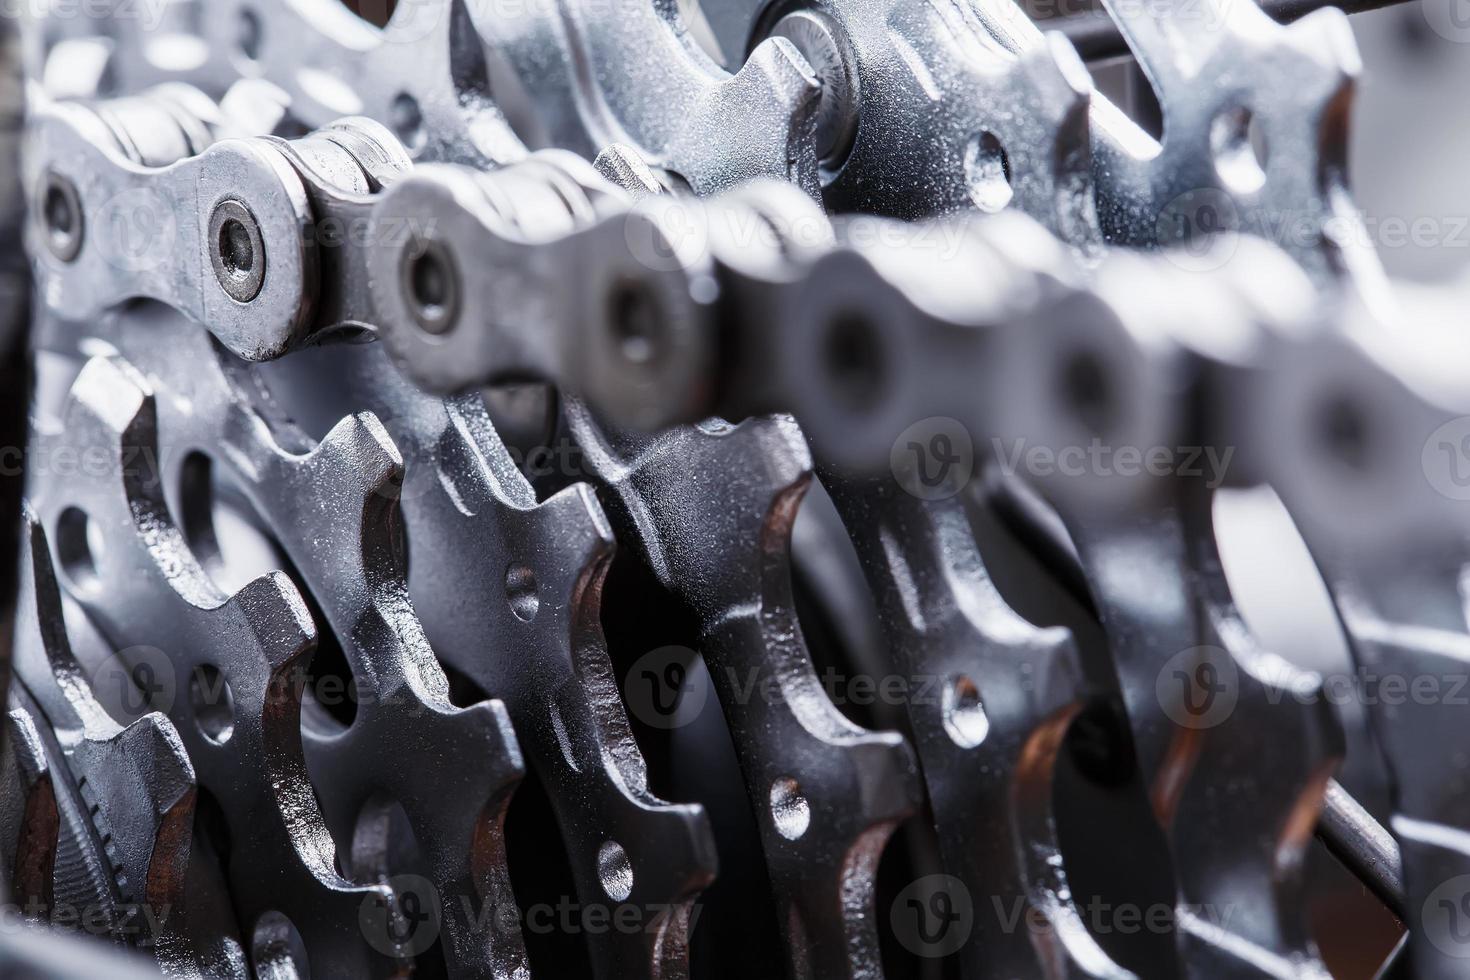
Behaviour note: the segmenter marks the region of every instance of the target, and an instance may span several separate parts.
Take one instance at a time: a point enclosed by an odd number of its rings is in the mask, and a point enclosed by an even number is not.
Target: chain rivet
[[[217,204],[211,217],[207,239],[213,268],[219,284],[230,297],[240,303],[248,303],[258,295],[263,287],[266,262],[265,248],[258,223],[248,208],[238,200],[224,199]]]

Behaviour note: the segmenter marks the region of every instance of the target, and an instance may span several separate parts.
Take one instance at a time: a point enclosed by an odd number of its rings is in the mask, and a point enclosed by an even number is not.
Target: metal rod
[[[1404,893],[1400,852],[1390,832],[1376,821],[1335,779],[1329,784],[1322,812],[1316,828],[1317,835],[1329,850],[1365,884],[1400,920],[1404,920]]]
[[[1042,30],[1057,30],[1065,34],[1085,61],[1101,61],[1129,55],[1130,51],[1117,25],[1103,9],[1096,9],[1085,12],[1040,20],[1036,22]],[[1351,14],[1399,4],[1408,0],[1300,0],[1258,0],[1258,5],[1280,23],[1291,23],[1322,7],[1335,7]]]

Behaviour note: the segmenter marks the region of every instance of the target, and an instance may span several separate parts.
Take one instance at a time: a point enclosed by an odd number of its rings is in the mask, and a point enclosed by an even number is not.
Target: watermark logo
[[[151,488],[162,485],[158,453],[150,446],[109,447],[96,445],[82,447],[61,443],[41,441],[22,447],[12,445],[0,447],[0,476],[15,477],[28,474],[33,477],[56,478],[63,481],[122,476],[142,486]]]
[[[1421,452],[1421,464],[1426,478],[1433,489],[1446,498],[1458,501],[1470,501],[1470,416],[1463,416],[1440,425],[1427,439]]]
[[[439,895],[432,883],[419,875],[401,874],[391,877],[386,883],[395,896],[391,902],[381,894],[374,893],[365,898],[359,909],[359,924],[365,939],[375,950],[388,956],[412,957],[426,952],[438,939],[441,927]]]
[[[1096,477],[1132,479],[1145,476],[1159,478],[1172,476],[1202,480],[1207,488],[1214,489],[1224,484],[1235,450],[1234,446],[1113,446],[1094,438],[1085,446],[1076,444],[1057,447],[1037,444],[1029,446],[1023,438],[1007,442],[997,437],[992,439],[992,456],[1006,477],[1018,475],[1039,479]]]
[[[1421,911],[1423,933],[1433,946],[1447,956],[1458,959],[1470,958],[1470,875],[1458,875],[1440,884],[1427,896]]]
[[[1425,21],[1434,32],[1443,38],[1454,43],[1470,43],[1470,0],[1422,0],[1421,9]]]
[[[430,35],[438,26],[449,6],[440,0],[399,0],[395,3],[390,0],[360,0],[359,12],[361,16],[373,23],[386,25],[386,38],[396,43],[409,43],[422,40]]]
[[[895,479],[906,492],[922,500],[940,500],[954,496],[964,488],[973,475],[975,462],[973,442],[967,428],[954,418],[935,416],[918,421],[904,430],[893,444],[890,454],[890,466]]]
[[[20,19],[36,22],[44,21],[61,22],[84,20],[104,22],[115,29],[115,25],[122,22],[135,21],[142,32],[153,33],[163,26],[164,17],[171,0],[0,0],[0,19]],[[93,33],[107,33],[99,30]]]
[[[1265,696],[1269,704],[1280,704],[1289,698],[1299,704],[1307,705],[1323,702],[1339,707],[1349,705],[1398,707],[1404,705],[1470,707],[1470,672],[1430,673],[1380,673],[1360,664],[1350,672],[1315,673],[1299,670],[1284,661],[1277,661],[1275,669],[1266,670]]]
[[[1236,234],[1240,227],[1240,218],[1234,202],[1228,194],[1215,188],[1203,188],[1186,192],[1169,201],[1160,212],[1156,221],[1156,237],[1171,262],[1190,272],[1210,272],[1223,267],[1234,255],[1237,245]]]
[[[668,272],[684,268],[687,257],[706,255],[709,242],[708,220],[704,203],[697,198],[665,196],[647,199],[624,220],[624,236],[631,255],[640,264],[651,271]]]
[[[656,729],[669,730],[681,727],[696,718],[703,709],[709,695],[708,684],[688,683],[692,665],[696,654],[687,648],[675,645],[657,648],[643,655],[631,666],[624,680],[624,699],[630,713],[641,722]]]
[[[92,671],[91,686],[100,700],[118,715],[121,722],[130,723],[154,711],[170,714],[177,695],[177,676],[172,660],[164,651],[152,646],[141,645],[126,648],[108,656]]]
[[[150,903],[112,902],[78,904],[62,901],[48,903],[35,896],[29,896],[23,901],[16,900],[0,903],[0,935],[7,935],[33,928],[35,924],[44,924],[52,929],[114,940],[125,937],[137,941],[152,941],[161,936],[172,912],[172,906],[166,903],[155,905]]]
[[[975,924],[975,913],[972,897],[962,881],[950,875],[937,874],[922,877],[911,883],[896,896],[890,908],[890,922],[896,938],[905,949],[920,957],[939,958],[950,955],[962,948],[969,939]]]
[[[1156,677],[1156,696],[1165,714],[1180,727],[1200,730],[1212,728],[1226,721],[1233,713],[1239,694],[1238,669],[1227,651],[1216,646],[1197,646],[1178,652],[1166,662]]]
[[[124,191],[106,200],[91,218],[90,226],[99,240],[99,250],[109,264],[125,272],[143,272],[157,269],[172,259],[178,251],[177,222],[173,210],[159,194],[147,188],[140,187]]]

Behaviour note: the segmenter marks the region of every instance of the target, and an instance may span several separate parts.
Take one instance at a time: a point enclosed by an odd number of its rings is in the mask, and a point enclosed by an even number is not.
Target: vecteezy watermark
[[[1449,41],[1462,44],[1470,41],[1470,0],[1421,0],[1420,8],[1425,21],[1436,34]]]
[[[1445,881],[1433,889],[1426,898],[1421,909],[1421,928],[1424,935],[1436,949],[1447,956],[1458,959],[1470,958],[1470,875],[1458,875]]]
[[[383,955],[411,957],[419,955],[430,949],[438,939],[441,929],[441,907],[439,892],[430,881],[418,875],[402,874],[389,878],[386,883],[392,895],[372,894],[364,899],[359,908],[359,925],[366,942]]]
[[[1097,477],[1103,478],[1178,477],[1201,479],[1211,490],[1223,484],[1236,449],[1231,446],[1114,446],[1094,437],[1087,445],[1074,444],[1058,447],[992,436],[989,455],[1003,475],[1045,479]],[[901,489],[923,500],[942,500],[960,493],[977,472],[975,445],[965,424],[948,416],[932,416],[912,424],[899,435],[890,449],[890,471]]]
[[[1093,936],[1147,933],[1167,935],[1179,931],[1181,919],[1191,919],[1225,930],[1237,911],[1237,906],[1230,904],[1219,906],[1212,903],[1184,903],[1177,905],[1161,902],[1144,905],[1128,902],[1114,902],[1094,894],[1085,900],[1074,898],[1070,910]],[[1055,935],[1059,928],[1058,922],[1038,906],[1019,896],[1005,902],[998,896],[992,896],[990,904],[1001,932],[1010,934],[1023,928],[1033,935]]]
[[[1156,477],[1174,476],[1202,479],[1206,487],[1213,489],[1223,484],[1234,453],[1234,447],[1195,446],[1112,446],[1094,438],[1087,446],[1073,445],[1058,448],[1042,445],[1028,445],[1024,439],[1006,441],[996,437],[992,441],[993,456],[1003,474],[1044,478],[1067,477],[1114,477],[1133,478],[1146,475]]]
[[[1313,208],[1239,207],[1228,192],[1211,186],[1187,191],[1165,203],[1156,217],[1155,234],[1169,260],[1190,272],[1208,272],[1222,268],[1235,256],[1241,235],[1262,239],[1289,251],[1315,250],[1325,239],[1340,247],[1364,247],[1386,252],[1406,248],[1431,249],[1470,249],[1470,214],[1369,214]],[[1443,0],[1467,8],[1466,40],[1470,40],[1470,0]]]
[[[526,909],[523,919],[523,931],[530,934],[576,934],[599,935],[611,933],[632,935],[659,932],[681,912],[681,907],[671,903],[621,903],[614,905],[578,902],[564,895],[557,903],[535,903]],[[695,903],[688,911],[688,928],[692,931],[703,907]]]
[[[164,13],[172,0],[0,0],[0,19],[23,19],[34,22],[73,21],[83,19],[106,22],[137,21],[142,32],[156,31],[162,22]],[[110,33],[99,26],[97,34]]]
[[[652,727],[672,730],[694,722],[709,705],[712,687],[718,686],[724,698],[734,704],[783,704],[788,697],[789,679],[770,669],[722,667],[713,675],[707,674],[697,653],[685,647],[665,646],[647,652],[632,665],[623,680],[624,701],[631,716]],[[120,720],[131,722],[155,710],[168,714],[181,696],[190,698],[197,723],[215,727],[212,737],[224,742],[233,726],[235,702],[227,673],[208,663],[177,662],[165,651],[153,646],[133,646],[106,657],[91,670],[91,686],[104,706]],[[963,675],[846,673],[828,665],[812,677],[834,706],[938,707],[957,742],[980,741],[988,724],[976,685]],[[333,715],[355,715],[365,704],[392,708],[407,717],[434,709],[411,692],[383,692],[359,687],[350,673],[299,671],[282,672],[271,677],[269,697]],[[1022,665],[1018,689],[1026,693],[1033,689],[1031,665]]]
[[[718,687],[722,701],[739,705],[785,703],[790,696],[790,679],[772,670],[757,667],[741,670],[725,664],[706,675],[697,653],[682,646],[668,646],[652,650],[635,661],[623,679],[624,701],[631,716],[650,727],[668,730],[692,724],[709,705],[711,687]],[[959,675],[846,673],[828,665],[812,677],[833,706],[938,707],[957,742],[979,744],[989,724],[980,701],[979,691],[970,679]],[[1025,693],[1033,689],[1030,665],[1023,665],[1019,689]]]
[[[91,672],[91,687],[101,702],[123,722],[130,723],[154,711],[170,714],[178,694],[177,675],[173,661],[163,650],[153,646],[141,645],[122,649],[106,657]]]
[[[678,917],[687,916],[687,926],[692,930],[700,917],[701,905],[693,904],[687,908],[674,903],[585,903],[565,894],[553,902],[532,903],[523,910],[513,900],[489,901],[465,894],[446,901],[430,880],[415,874],[396,874],[385,881],[391,896],[376,893],[366,896],[359,907],[359,925],[366,942],[385,955],[416,956],[430,949],[444,932],[465,935],[512,935],[518,932],[533,935],[657,934]]]
[[[898,484],[911,495],[924,500],[940,500],[956,495],[967,485],[974,473],[975,460],[973,443],[967,428],[955,419],[943,416],[935,416],[918,421],[904,430],[895,441],[890,452],[890,468]]]
[[[655,729],[675,729],[693,723],[709,705],[711,687],[718,687],[723,702],[739,705],[760,704],[781,705],[790,698],[791,679],[767,668],[754,667],[742,670],[726,665],[706,674],[697,653],[687,648],[673,646],[657,648],[636,660],[623,679],[624,700],[631,716]],[[831,704],[837,707],[919,707],[939,709],[952,738],[961,745],[978,745],[990,728],[978,688],[970,678],[959,674],[874,674],[840,671],[828,665],[811,676]],[[1031,665],[1023,663],[1017,689],[1026,694],[1034,689]]]
[[[971,894],[962,881],[950,875],[936,874],[919,878],[900,891],[890,906],[890,924],[899,943],[914,955],[927,958],[939,958],[953,954],[968,942],[975,926],[975,909]]]
[[[1225,192],[1215,188],[1203,188],[1185,192],[1168,202],[1160,211],[1156,219],[1155,234],[1170,260],[1190,272],[1209,272],[1223,267],[1234,255],[1236,247],[1235,235],[1241,231],[1241,218],[1232,198]]]
[[[96,445],[82,447],[48,442],[43,440],[24,446],[0,446],[0,476],[15,477],[25,474],[33,478],[56,478],[60,480],[87,479],[106,479],[116,476],[126,478],[131,484],[152,488],[161,485],[161,472],[158,455],[152,447],[131,445],[121,447]]]
[[[898,941],[905,949],[922,958],[940,958],[957,952],[977,934],[1013,935],[1023,931],[1033,936],[1055,936],[1062,927],[1056,917],[1058,909],[1048,910],[1023,895],[992,895],[979,904],[961,880],[951,875],[935,874],[918,878],[897,894],[889,909],[890,924]],[[1075,896],[1062,914],[1074,922],[1078,921],[1094,936],[1143,933],[1170,934],[1178,931],[1180,918],[1192,918],[1225,931],[1237,910],[1234,905],[1153,903],[1148,905],[1109,901],[1095,894],[1085,900]]]
[[[1425,672],[1412,674],[1376,670],[1368,665],[1357,665],[1351,672],[1320,672],[1301,669],[1280,657],[1264,657],[1256,670],[1263,702],[1272,706],[1285,703],[1378,706],[1396,707],[1404,705],[1470,707],[1470,671]],[[1212,728],[1228,720],[1237,705],[1241,690],[1239,669],[1226,649],[1216,646],[1197,646],[1176,653],[1162,666],[1156,678],[1156,696],[1166,715],[1179,726],[1195,729]]]
[[[1172,656],[1163,666],[1156,678],[1156,697],[1166,716],[1179,726],[1199,730],[1215,727],[1228,719],[1233,712],[1239,697],[1239,674],[1233,658],[1222,648],[1208,645],[1188,648]]]
[[[697,654],[687,648],[675,645],[659,647],[639,657],[626,674],[623,686],[624,699],[629,711],[636,719],[653,728],[667,730],[683,727],[697,718],[704,707],[709,695],[708,684],[688,684],[690,668]]]
[[[1318,673],[1298,670],[1282,662],[1277,670],[1267,669],[1265,676],[1265,697],[1268,703],[1277,704],[1289,699],[1301,704],[1312,704],[1321,701],[1337,706],[1352,704],[1393,707],[1404,705],[1470,707],[1470,672],[1418,673],[1379,672],[1366,665],[1357,665],[1352,672]]]
[[[229,674],[213,665],[180,660],[156,646],[138,645],[119,650],[90,667],[90,686],[107,711],[125,725],[155,711],[170,715],[180,698],[189,698],[196,723],[216,742],[226,741],[234,731],[236,704]],[[411,691],[378,692],[370,688],[360,689],[350,673],[298,671],[282,672],[271,677],[268,699],[296,703],[330,715],[341,714],[335,709],[348,708],[347,715],[355,715],[366,704],[399,710],[406,718],[435,710]]]
[[[173,909],[168,903],[156,905],[144,902],[91,903],[79,905],[67,902],[43,902],[33,895],[23,902],[12,901],[0,902],[0,935],[30,928],[33,923],[47,923],[51,928],[99,937],[141,939],[146,940],[159,936]]]
[[[1421,454],[1421,465],[1426,478],[1435,491],[1449,499],[1459,501],[1470,501],[1470,416],[1463,416],[1444,423],[1434,430],[1424,444]]]
[[[435,217],[399,216],[344,218],[328,216],[302,227],[302,240],[304,244],[332,248],[350,247],[359,250],[376,247],[399,248],[411,242],[418,243],[434,239],[438,222]]]
[[[145,187],[127,189],[107,199],[87,219],[96,239],[99,252],[109,264],[124,272],[152,271],[169,262],[179,253],[181,244],[178,237],[178,225],[174,210],[157,192]]]

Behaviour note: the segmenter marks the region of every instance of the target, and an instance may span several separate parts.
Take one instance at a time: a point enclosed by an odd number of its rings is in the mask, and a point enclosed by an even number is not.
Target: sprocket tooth
[[[594,943],[594,969],[601,975],[679,975],[686,970],[688,906],[714,875],[715,861],[709,826],[701,808],[666,804],[648,792],[643,759],[628,727],[603,644],[597,608],[612,546],[606,520],[585,487],[567,490],[540,505],[501,450],[487,421],[441,432],[435,443],[451,432],[460,442],[455,452],[482,459],[474,495],[484,503],[473,520],[451,509],[447,497],[418,497],[420,521],[437,513],[441,527],[414,529],[413,540],[429,542],[441,554],[500,555],[490,566],[505,580],[482,583],[491,591],[470,621],[455,628],[451,608],[436,599],[426,615],[440,653],[491,691],[505,697],[526,742],[527,754],[549,792],[569,853],[580,899],[587,905],[628,902],[670,909],[651,936],[614,936]],[[611,837],[632,873],[632,891],[610,891],[601,874],[601,850]],[[472,640],[478,635],[502,637],[507,651],[488,659]],[[452,411],[482,417],[483,410],[462,402]],[[523,587],[534,582],[536,605],[530,605]],[[529,676],[518,664],[533,664],[540,676]]]
[[[1085,706],[1090,692],[1076,644],[1066,629],[1038,629],[1013,612],[992,583],[962,503],[954,498],[924,501],[885,479],[861,478],[824,468],[823,480],[852,535],[879,610],[895,669],[918,685],[906,702],[946,871],[957,878],[968,897],[1043,919],[1049,926],[1044,930],[993,928],[982,915],[958,954],[963,976],[1046,976],[1133,977],[1095,943],[1074,900],[1057,835],[1052,789],[1064,732]],[[977,826],[1005,829],[1001,834],[975,834]]]
[[[17,622],[15,677],[47,723],[68,776],[64,776],[68,833],[74,835],[76,858],[57,870],[58,901],[105,913],[108,934],[146,948],[170,976],[244,977],[247,972],[229,919],[211,893],[185,899],[195,801],[194,772],[176,730],[164,716],[154,711],[121,727],[94,698],[92,686],[97,680],[72,654],[46,536],[28,505],[24,519],[20,613]]]
[[[1260,648],[1239,618],[1197,502],[1184,499],[1170,517],[1116,520],[1111,527],[1069,521],[1099,609],[1153,809],[1172,852],[1179,898],[1179,949],[1190,976],[1214,976],[1219,971],[1261,972],[1261,962],[1278,964],[1263,973],[1272,976],[1320,976],[1324,971],[1300,908],[1302,860],[1331,775],[1343,750],[1340,723],[1321,694],[1321,677],[1290,669],[1284,660]],[[1228,789],[1266,750],[1272,752],[1274,790],[1248,800],[1233,798]],[[1141,569],[1140,561],[1169,575],[1178,584],[1145,597],[1125,581]],[[1196,911],[1228,907],[1247,910],[1227,923],[1205,921]],[[1269,730],[1282,740],[1260,737]]]
[[[766,42],[791,40],[817,72],[823,87],[817,134],[823,200],[833,211],[868,213],[910,219],[953,213],[991,212],[1008,207],[1023,209],[1083,252],[1096,250],[1101,238],[1092,202],[1087,109],[1092,83],[1065,38],[1049,39],[1019,58],[996,39],[998,28],[982,19],[980,8],[951,0],[923,4],[824,0],[806,7],[750,18],[746,32],[765,32]],[[920,119],[926,139],[914,139]],[[900,156],[891,151],[896,141],[906,148]]]
[[[1346,117],[1360,63],[1343,13],[1321,10],[1307,24],[1280,26],[1252,2],[1210,3],[1188,13],[1171,5],[1147,12],[1131,4],[1110,4],[1108,9],[1146,69],[1157,93],[1166,136],[1160,144],[1137,140],[1128,123],[1101,126],[1094,146],[1104,227],[1110,241],[1136,246],[1194,241],[1201,229],[1255,235],[1277,242],[1304,266],[1321,289],[1347,276],[1377,290],[1382,276],[1372,252],[1354,239],[1336,241],[1328,232],[1340,223],[1357,223],[1345,194]],[[1250,127],[1258,127],[1269,147],[1269,158],[1256,158]]]
[[[284,575],[265,575],[232,597],[219,592],[199,566],[169,516],[154,474],[141,473],[135,460],[158,460],[157,403],[136,370],[117,359],[94,358],[79,372],[66,411],[66,438],[106,451],[113,464],[82,479],[45,486],[42,522],[60,533],[56,546],[63,568],[83,553],[91,570],[81,578],[68,572],[70,590],[131,669],[147,649],[161,652],[171,671],[162,692],[153,692],[183,738],[201,786],[218,799],[230,831],[230,886],[246,930],[271,917],[288,917],[307,945],[308,956],[324,970],[345,970],[370,977],[398,969],[397,946],[372,947],[358,928],[359,907],[370,900],[389,901],[386,889],[348,883],[333,868],[333,851],[301,755],[300,693],[294,681],[316,635],[303,601]],[[95,551],[83,543],[84,521],[100,531]]]
[[[716,856],[703,808],[665,803],[648,791],[644,761],[628,727],[603,644],[598,613],[602,583],[611,555],[611,534],[596,501],[584,487],[568,488],[540,505],[505,454],[480,407],[462,400],[447,410],[448,427],[423,433],[417,444],[456,458],[460,498],[474,501],[469,514],[455,505],[433,472],[423,474],[436,486],[427,492],[409,491],[410,540],[465,570],[460,582],[479,580],[484,599],[458,610],[448,596],[421,590],[419,603],[439,654],[508,704],[530,763],[547,789],[570,857],[579,898],[587,906],[632,904],[669,910],[648,934],[594,937],[593,970],[600,976],[677,976],[687,972],[688,906],[714,875]],[[379,388],[375,397],[398,404],[401,418],[420,397],[400,388]],[[629,887],[602,874],[608,860],[632,873]],[[493,636],[504,646],[488,658],[476,637]],[[431,457],[410,458],[410,480],[416,467],[435,466]]]
[[[518,928],[503,927],[515,901],[505,869],[501,825],[512,788],[529,763],[551,790],[584,905],[609,903],[599,871],[599,849],[610,837],[618,841],[634,870],[631,895],[612,900],[677,911],[647,934],[616,933],[597,940],[594,961],[600,976],[655,975],[674,969],[687,943],[687,905],[714,872],[714,851],[702,809],[663,803],[647,791],[642,760],[624,719],[596,620],[601,584],[613,546],[611,531],[591,491],[574,485],[539,505],[474,400],[443,401],[415,392],[396,376],[379,344],[357,351],[362,378],[348,384],[351,415],[317,445],[264,399],[249,401],[250,378],[231,369],[221,378],[219,356],[188,322],[171,319],[142,326],[119,341],[159,378],[163,431],[189,434],[182,444],[216,447],[319,601],[347,655],[360,694],[353,724],[344,732],[306,733],[308,760],[338,840],[350,840],[358,813],[388,797],[401,802],[432,867],[431,882],[443,904],[444,951],[464,969],[488,969],[493,977],[516,975],[526,969]],[[413,568],[450,561],[455,581],[409,595],[393,523],[405,519]],[[452,707],[437,654],[495,699],[464,710]],[[321,494],[335,494],[330,541],[318,541],[314,532]],[[407,462],[403,474],[380,485],[389,448]],[[461,600],[467,583],[488,593],[468,605]],[[175,357],[180,344],[196,353],[185,364]],[[163,461],[170,474],[183,464],[176,456]],[[464,757],[485,760],[477,769],[463,766]]]
[[[657,175],[637,151],[622,144],[613,143],[599,151],[594,160],[594,165],[600,175],[627,193],[635,202],[644,198],[662,193],[663,186]]]
[[[1383,322],[1364,297],[1345,296],[1329,319],[1317,308],[1297,320],[1262,308],[1257,317],[1272,339],[1244,387],[1231,389],[1245,416],[1242,440],[1253,449],[1253,475],[1275,487],[1301,532],[1335,607],[1353,660],[1355,696],[1361,697],[1370,740],[1386,764],[1373,785],[1389,802],[1388,828],[1397,842],[1402,868],[1398,912],[1408,928],[1405,958],[1415,976],[1445,978],[1461,974],[1469,949],[1457,917],[1470,893],[1470,743],[1465,734],[1463,693],[1470,653],[1463,585],[1470,535],[1458,479],[1458,439],[1470,406],[1458,317]],[[1320,422],[1327,409],[1371,419],[1375,440],[1358,457],[1347,457],[1351,444],[1303,458],[1303,447],[1324,444]],[[1243,266],[1236,287],[1248,291],[1259,276]]]
[[[819,196],[820,184],[811,143],[819,86],[810,66],[795,47],[786,39],[774,38],[763,41],[754,48],[746,61],[727,84],[727,91],[720,96],[732,105],[745,106],[767,101],[773,114],[788,114],[795,122],[785,135],[783,149],[787,161],[785,171],[749,175],[786,178],[813,197]],[[734,186],[742,181],[730,181],[726,186]]]
[[[108,835],[123,858],[119,871],[158,904],[181,904],[179,886],[187,863],[194,794],[195,774],[176,730],[166,717],[154,711],[121,727],[95,699],[85,673],[70,648],[46,535],[36,516],[27,509],[23,547],[22,595],[25,608],[19,623],[36,638],[23,638],[17,658],[16,675],[45,714],[79,783],[87,783]]]
[[[309,610],[289,576],[280,571],[272,571],[252,580],[228,598],[222,608],[226,617],[250,631],[257,640],[272,674],[303,666],[316,641],[316,631]]]
[[[66,429],[80,431],[100,437],[110,436],[116,440],[147,435],[134,431],[153,425],[150,401],[151,393],[144,378],[127,364],[102,358],[90,359],[78,375],[64,412],[63,424]]]
[[[699,194],[713,193],[763,175],[793,180],[814,193],[818,186],[812,136],[820,88],[803,58],[787,43],[757,48],[749,62],[733,75],[721,70],[690,38],[673,4],[640,3],[616,8],[559,1],[493,19],[481,12],[475,19],[479,33],[521,85],[535,87],[535,100],[509,110],[545,132],[548,144],[578,151],[590,159],[610,143],[624,143],[636,149],[653,166],[677,173]],[[635,86],[660,93],[655,101],[638,98]],[[732,134],[739,134],[735,143],[724,142]]]
[[[177,732],[164,716],[154,713],[131,722],[107,740],[90,735],[74,749],[81,758],[77,765],[88,774],[87,781],[98,793],[99,803],[105,811],[113,801],[129,801],[131,795],[142,796],[133,812],[142,812],[158,823],[149,852],[135,855],[136,866],[150,869],[149,875],[138,875],[136,880],[149,881],[148,890],[171,889],[183,877],[195,789],[192,770]],[[100,774],[110,771],[120,777],[114,786]],[[121,836],[114,830],[111,837],[117,842]]]
[[[558,578],[564,578],[564,582],[557,582],[556,594],[572,594],[583,569],[600,567],[610,560],[616,547],[613,532],[593,490],[586,483],[577,483],[561,490],[539,503],[538,510],[549,524],[561,524],[573,532],[568,534],[564,553],[565,559]]]
[[[650,437],[605,436],[586,408],[569,399],[565,409],[570,428],[604,491],[617,527],[640,552],[659,580],[699,620],[701,648],[726,716],[759,830],[781,926],[795,971],[826,977],[858,977],[878,968],[873,890],[878,858],[891,831],[920,804],[914,753],[899,734],[862,729],[843,718],[823,690],[794,614],[788,555],[791,523],[810,478],[810,456],[790,418],[752,418],[735,427],[715,421]],[[757,697],[743,696],[740,684],[764,682]],[[740,473],[736,481],[718,475]]]
[[[1257,640],[1237,607],[1218,552],[1213,487],[1228,474],[1176,467],[1145,482],[1109,514],[1077,494],[1051,494],[1081,564],[1123,698],[1139,770],[1173,861],[1179,928],[1175,941],[1187,976],[1214,976],[1222,973],[1315,978],[1325,974],[1305,913],[1302,862],[1334,768],[1343,753],[1343,731],[1318,675],[1297,669]],[[1163,399],[1154,408],[1164,418],[1190,421],[1164,444],[1218,448],[1217,404],[1202,397],[1215,390],[1166,338],[1199,319],[1198,308],[1213,310],[1215,336],[1251,337],[1255,329],[1244,312],[1227,300],[1228,284],[1189,275],[1172,262],[1126,257],[1101,269],[1093,293],[1124,329],[1122,347],[1155,350],[1141,374]],[[1124,356],[1106,370],[1110,392],[1130,389]],[[1270,783],[1246,799],[1230,789],[1246,778]],[[1149,445],[1103,429],[1104,445]],[[1148,277],[1157,278],[1152,305],[1136,302]],[[1241,909],[1228,921],[1210,921],[1208,909]],[[1258,760],[1268,752],[1273,764],[1262,772]],[[1067,357],[1064,343],[1051,356]],[[1098,477],[1077,477],[1090,487]]]
[[[22,905],[29,919],[44,923],[53,905],[53,870],[56,863],[61,826],[51,766],[34,717],[24,707],[10,707],[6,717],[5,763],[0,769],[7,785],[13,782],[18,792],[8,796],[10,801],[19,801],[18,812],[11,812],[12,802],[0,823],[0,853],[10,861],[7,871],[8,890]]]
[[[363,492],[364,499],[372,500],[374,496],[392,498],[396,496],[396,486],[401,484],[404,466],[402,457],[388,432],[372,413],[362,413],[342,419],[323,439],[312,454],[337,456],[342,462],[321,466],[329,472],[322,474],[324,479],[352,480]]]
[[[1302,48],[1305,54],[1316,58],[1337,71],[1341,88],[1354,83],[1363,73],[1362,58],[1347,15],[1340,9],[1325,6],[1312,11],[1305,16],[1287,26],[1288,35]]]
[[[520,932],[493,908],[513,904],[500,837],[505,806],[525,767],[504,706],[494,700],[461,710],[449,703],[449,689],[408,598],[396,529],[404,461],[387,430],[372,412],[346,416],[316,444],[284,419],[263,417],[245,397],[249,382],[190,324],[174,319],[152,327],[161,332],[177,331],[163,346],[193,352],[185,363],[172,354],[142,360],[159,384],[162,432],[174,444],[202,448],[228,467],[321,606],[341,644],[355,683],[355,717],[344,732],[308,725],[303,738],[307,764],[339,851],[352,852],[358,825],[387,800],[400,802],[422,852],[430,893],[397,873],[413,871],[365,859],[351,867],[358,880],[409,881],[409,892],[399,898],[431,905],[454,968],[489,978],[514,977],[527,969]],[[280,592],[267,596],[259,579],[234,599],[244,605],[288,600],[306,630],[314,629],[308,610],[284,572],[269,577]],[[436,938],[427,930],[406,940],[415,953]],[[164,471],[173,475],[185,464],[183,455],[164,458]],[[280,613],[257,616],[268,624],[286,619]],[[324,519],[332,532],[324,538],[317,530]]]
[[[745,72],[759,73],[768,79],[772,87],[788,95],[804,99],[808,97],[817,80],[809,64],[791,42],[783,38],[771,38],[757,44],[744,64],[733,76],[739,80]]]
[[[1022,71],[1035,82],[1042,92],[1058,106],[1060,118],[1071,118],[1077,109],[1087,110],[1094,91],[1091,77],[1073,45],[1059,32],[1046,32],[1043,45],[1035,49],[1022,52],[1018,58]]]

